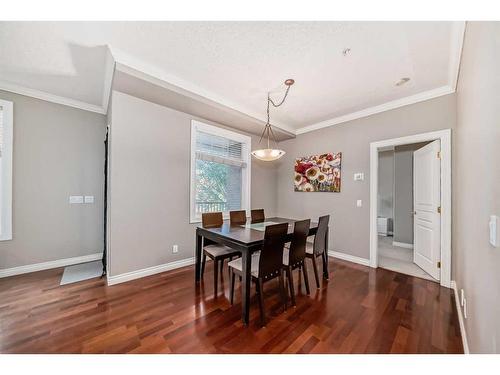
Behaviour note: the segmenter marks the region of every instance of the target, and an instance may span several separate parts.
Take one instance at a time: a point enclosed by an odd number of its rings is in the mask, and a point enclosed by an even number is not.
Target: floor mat
[[[102,276],[102,261],[97,261],[79,264],[65,267],[64,272],[61,279],[60,285],[64,285],[81,281]]]

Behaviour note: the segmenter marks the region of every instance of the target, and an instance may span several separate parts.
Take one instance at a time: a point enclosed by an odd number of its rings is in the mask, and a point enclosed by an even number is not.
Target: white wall
[[[195,225],[189,223],[190,149],[190,136],[192,116],[113,90],[112,97],[110,164],[110,201],[109,250],[110,258],[109,273],[111,277],[122,274],[193,257],[195,252]],[[252,159],[252,182],[251,203],[253,208],[264,208],[267,216],[275,214],[277,189],[275,164],[262,162]],[[180,246],[177,254],[172,254],[172,247],[175,243]],[[252,136],[252,147],[257,147],[258,137]]]
[[[279,164],[278,179],[278,201],[277,210],[279,215],[298,218],[316,218],[321,215],[331,214],[330,246],[332,250],[367,259],[369,258],[369,157],[369,148],[370,142],[455,127],[456,119],[456,95],[447,95],[438,98],[400,108],[300,135],[295,139],[285,141],[280,144],[287,153]],[[293,192],[293,167],[295,158],[302,156],[342,151],[342,185],[340,193],[315,193]],[[353,181],[353,174],[357,172],[365,172],[365,181]],[[360,198],[364,204],[361,208],[356,208],[356,202]]]
[[[393,212],[394,188],[394,151],[392,150],[378,152],[378,158],[379,156],[378,173],[378,216],[392,219],[394,214]]]
[[[456,131],[453,176],[453,227],[452,244],[453,275],[459,291],[462,287],[467,295],[468,317],[465,322],[470,351],[474,353],[500,353],[500,248],[495,248],[489,244],[488,220],[491,214],[500,215],[500,26],[500,22],[469,22],[466,30],[457,95],[457,133]]]
[[[0,98],[14,103],[13,185],[13,240],[0,242],[0,269],[5,269],[103,252],[103,173],[105,116],[8,92],[0,91]],[[69,205],[68,201],[69,195],[84,195],[94,195],[95,203],[91,205]]]

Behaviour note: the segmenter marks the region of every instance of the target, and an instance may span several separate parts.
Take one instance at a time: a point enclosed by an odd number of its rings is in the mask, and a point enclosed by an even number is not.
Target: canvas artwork
[[[295,191],[304,192],[340,192],[341,180],[341,152],[336,153],[328,153],[307,157],[297,158],[295,162],[295,175],[294,179],[295,187]]]

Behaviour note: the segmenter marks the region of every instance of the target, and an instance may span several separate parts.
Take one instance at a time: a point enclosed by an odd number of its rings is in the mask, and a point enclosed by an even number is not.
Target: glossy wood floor
[[[331,278],[318,290],[313,289],[308,297],[303,289],[299,292],[296,308],[289,308],[284,314],[279,305],[277,283],[271,282],[265,285],[266,309],[270,320],[265,328],[260,327],[257,301],[252,297],[251,322],[248,328],[243,326],[240,319],[241,309],[239,292],[235,296],[235,306],[229,305],[227,267],[224,268],[224,293],[214,300],[212,286],[213,277],[211,263],[207,264],[205,282],[195,287],[193,266],[109,287],[100,278],[59,287],[62,268],[0,279],[0,352],[9,353],[463,353],[457,314],[452,291],[432,282],[381,269],[377,270],[330,258]],[[312,276],[309,283],[315,284]]]

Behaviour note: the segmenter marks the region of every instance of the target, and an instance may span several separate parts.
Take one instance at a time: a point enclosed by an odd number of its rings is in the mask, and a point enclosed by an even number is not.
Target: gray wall
[[[469,22],[467,26],[461,65],[457,95],[457,129],[455,141],[456,148],[453,172],[453,251],[452,255],[453,267],[453,277],[456,281],[458,289],[464,288],[468,304],[468,318],[465,323],[470,350],[475,353],[500,353],[500,248],[493,248],[489,243],[488,221],[491,214],[500,215],[500,26],[499,22]]]
[[[381,217],[393,218],[394,182],[394,151],[391,150],[379,152],[378,159],[378,211],[377,215]]]
[[[0,241],[0,269],[27,265],[102,252],[103,226],[102,214],[103,206],[103,143],[105,128],[105,116],[6,92],[0,90],[0,98],[14,102],[13,188],[13,241]],[[71,194],[76,195],[95,195],[95,205],[69,205],[68,200]]]
[[[394,237],[394,241],[409,244],[413,244],[414,240],[413,235],[414,228],[413,226],[414,222],[412,213],[413,209],[413,152],[427,144],[428,142],[419,143],[400,146],[395,147],[394,154]]]
[[[369,251],[369,142],[449,128],[454,128],[456,120],[456,99],[454,94],[441,97],[415,104],[300,135],[295,139],[282,142],[282,147],[287,153],[279,164],[278,179],[278,203],[277,210],[280,215],[302,218],[308,217],[315,218],[323,214],[331,214],[330,247],[333,250],[368,259]],[[293,191],[293,168],[295,157],[328,152],[342,152],[342,182],[341,193],[306,193]],[[354,172],[365,172],[365,181],[353,181]],[[356,199],[363,200],[363,207],[356,208]]]
[[[110,275],[113,276],[194,256],[195,240],[195,225],[189,223],[190,149],[190,136],[192,116],[113,90],[112,100],[113,108],[111,119],[110,224],[109,228],[110,252]],[[274,215],[276,210],[276,164],[262,162],[252,159],[252,184],[251,201],[252,207],[266,208],[266,215]],[[258,137],[252,136],[252,148],[258,145]],[[173,244],[179,245],[179,253],[172,254]]]

